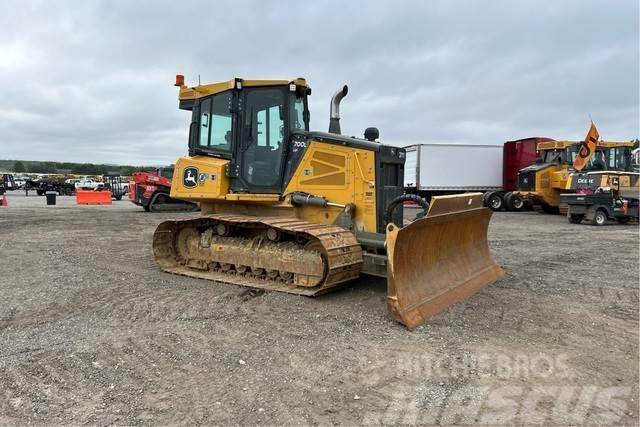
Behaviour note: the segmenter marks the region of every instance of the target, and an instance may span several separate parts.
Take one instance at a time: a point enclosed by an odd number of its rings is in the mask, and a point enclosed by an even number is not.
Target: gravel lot
[[[454,424],[638,424],[638,227],[634,225],[597,227],[569,224],[564,217],[527,213],[495,213],[490,230],[491,251],[508,272],[505,279],[411,333],[386,314],[384,280],[364,278],[341,291],[314,299],[274,293],[253,295],[243,288],[163,273],[156,267],[150,249],[152,233],[159,221],[198,214],[150,214],[124,200],[109,206],[75,206],[73,197],[59,197],[57,207],[46,207],[44,197],[31,197],[9,192],[9,207],[0,211],[0,424],[334,424]]]

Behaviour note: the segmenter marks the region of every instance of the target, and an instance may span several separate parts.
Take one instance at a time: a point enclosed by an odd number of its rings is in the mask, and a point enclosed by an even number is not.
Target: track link
[[[217,214],[194,219],[165,221],[159,225],[154,234],[153,247],[155,257],[161,268],[168,272],[251,287],[311,296],[322,294],[343,283],[356,278],[362,269],[363,258],[362,249],[353,233],[338,226],[313,223],[293,218],[269,217],[256,217],[240,215],[225,215]]]

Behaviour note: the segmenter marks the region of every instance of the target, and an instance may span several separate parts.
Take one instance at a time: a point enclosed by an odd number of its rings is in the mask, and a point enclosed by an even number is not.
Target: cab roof
[[[564,140],[560,141],[551,141],[541,142],[537,144],[537,150],[548,150],[563,149],[570,146],[575,145],[580,143],[580,141],[575,141]],[[598,147],[608,148],[615,147],[632,147],[634,142],[627,142],[605,141],[598,141]]]
[[[281,86],[292,84],[299,86],[309,87],[304,78],[300,77],[292,80],[260,80],[236,78],[232,80],[189,87],[183,84],[179,85],[179,91],[178,98],[180,101],[189,100],[193,100],[218,93],[235,88],[240,89],[244,87]]]

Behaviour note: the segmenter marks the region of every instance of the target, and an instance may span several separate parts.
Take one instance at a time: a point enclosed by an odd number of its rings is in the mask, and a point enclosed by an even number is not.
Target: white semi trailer
[[[517,175],[519,170],[531,164],[535,160],[537,142],[548,139],[538,137],[506,142],[502,144],[445,144],[429,143],[406,146],[406,159],[404,171],[404,185],[407,193],[417,194],[430,201],[431,196],[466,192],[481,192],[485,194],[485,204],[496,211],[505,207],[510,210],[521,210],[524,206],[522,199],[510,192],[517,190]]]

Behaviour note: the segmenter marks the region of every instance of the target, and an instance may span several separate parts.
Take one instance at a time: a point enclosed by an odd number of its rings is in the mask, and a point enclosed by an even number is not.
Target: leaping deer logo
[[[185,169],[183,177],[183,183],[185,187],[187,187],[191,188],[197,186],[197,182],[196,177],[198,176],[198,172],[196,168],[191,167]]]

